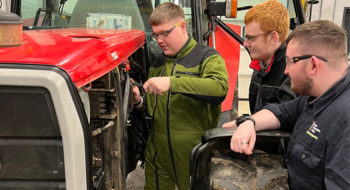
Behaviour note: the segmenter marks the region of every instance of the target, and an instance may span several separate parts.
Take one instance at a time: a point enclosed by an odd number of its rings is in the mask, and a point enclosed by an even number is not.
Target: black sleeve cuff
[[[283,114],[281,110],[281,106],[280,108],[279,104],[266,104],[266,105],[262,107],[262,109],[266,109],[270,111],[276,116],[280,123],[281,124],[280,129],[283,130],[288,130],[287,123],[284,121],[286,121],[283,116]]]

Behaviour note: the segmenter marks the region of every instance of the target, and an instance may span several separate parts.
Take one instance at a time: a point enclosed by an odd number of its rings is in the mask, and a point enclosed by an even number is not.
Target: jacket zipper
[[[178,181],[177,174],[175,166],[175,162],[172,148],[170,132],[169,118],[170,118],[169,114],[170,106],[170,102],[171,92],[170,87],[168,91],[167,109],[167,117],[166,122],[168,142],[169,150],[171,158],[174,171],[176,181],[176,185],[179,187]],[[174,64],[172,68],[170,76],[173,76],[177,62],[177,61],[176,57],[174,60]]]
[[[151,130],[152,136],[152,143],[155,148],[154,141],[154,118],[155,114],[158,101],[158,99],[156,95],[154,98],[155,103],[153,108],[152,117],[152,127],[151,125],[152,132]],[[152,162],[154,166],[156,166],[155,172],[156,180],[156,189],[159,190],[158,172],[158,168],[155,163],[155,159],[157,154],[157,150],[153,156]],[[165,67],[164,65],[163,69],[160,74],[156,75],[159,76],[163,76],[165,71]]]

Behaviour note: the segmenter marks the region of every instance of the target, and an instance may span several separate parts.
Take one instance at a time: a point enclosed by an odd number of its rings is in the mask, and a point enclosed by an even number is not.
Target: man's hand
[[[141,107],[142,103],[142,99],[139,88],[137,87],[139,86],[134,85],[132,86],[133,96],[133,101],[134,107],[136,103],[138,105],[135,107]],[[130,82],[133,84],[136,82],[131,78],[130,77]]]
[[[135,104],[139,102],[140,102],[141,98],[140,92],[138,87],[136,86],[131,87],[134,89],[132,89],[133,91],[133,103]]]
[[[164,92],[169,90],[170,86],[170,77],[153,77],[149,79],[145,82],[145,83],[143,87],[146,93],[157,95],[162,95]]]
[[[227,122],[222,125],[222,128],[236,128],[237,127],[236,124],[236,120],[232,120],[234,121]]]
[[[231,145],[230,143],[231,150],[232,150],[239,153],[244,153],[248,155],[251,155],[255,144],[256,139],[256,135],[253,122],[249,120],[247,120],[241,124],[233,134],[232,138],[231,139]]]

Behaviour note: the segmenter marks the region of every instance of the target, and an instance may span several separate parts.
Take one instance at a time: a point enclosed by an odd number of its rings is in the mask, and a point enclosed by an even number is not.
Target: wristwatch
[[[236,125],[237,127],[244,122],[248,120],[252,121],[254,125],[255,128],[255,120],[251,115],[247,114],[243,114],[243,115],[237,118],[236,121]]]
[[[135,107],[139,106],[142,102],[142,101],[143,100],[141,96],[140,99],[137,103],[134,104],[134,108]]]

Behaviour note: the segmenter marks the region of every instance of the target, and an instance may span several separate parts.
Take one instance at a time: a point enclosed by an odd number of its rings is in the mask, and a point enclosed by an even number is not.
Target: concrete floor
[[[144,176],[144,169],[140,167],[140,164],[138,164],[138,165],[134,171],[130,173],[129,174],[127,177],[126,190],[143,190],[144,188],[145,183]]]

